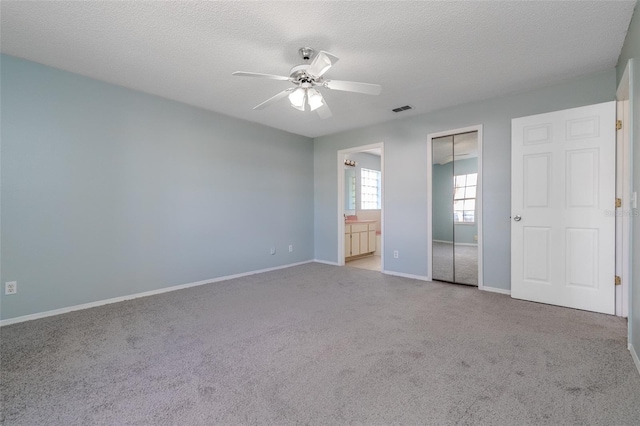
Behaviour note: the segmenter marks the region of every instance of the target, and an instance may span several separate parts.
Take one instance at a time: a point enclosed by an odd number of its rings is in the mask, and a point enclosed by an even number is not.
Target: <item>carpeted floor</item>
[[[525,425],[529,424],[636,425],[640,422],[640,376],[626,347],[626,320],[615,317],[521,301],[468,287],[418,281],[366,270],[313,263],[286,269],[3,327],[0,331],[1,422],[6,425],[114,425],[313,424]]]

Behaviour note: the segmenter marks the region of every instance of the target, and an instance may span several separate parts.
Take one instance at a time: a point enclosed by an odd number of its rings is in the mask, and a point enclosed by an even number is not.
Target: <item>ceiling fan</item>
[[[251,77],[257,77],[291,82],[295,86],[282,91],[253,108],[260,110],[288,96],[291,106],[303,112],[308,104],[310,111],[316,111],[322,119],[333,116],[319,89],[321,88],[374,95],[380,94],[382,86],[375,84],[325,79],[323,75],[340,59],[328,52],[321,51],[316,54],[313,48],[303,47],[298,51],[305,63],[295,66],[291,69],[288,77],[269,74],[237,71],[232,75]],[[308,63],[312,56],[313,60]]]

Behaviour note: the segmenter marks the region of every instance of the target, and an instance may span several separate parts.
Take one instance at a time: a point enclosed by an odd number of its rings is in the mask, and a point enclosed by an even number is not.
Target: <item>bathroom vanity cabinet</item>
[[[376,251],[376,221],[374,220],[369,221],[365,220],[360,221],[349,221],[345,222],[344,248],[345,258],[369,254],[371,254]]]

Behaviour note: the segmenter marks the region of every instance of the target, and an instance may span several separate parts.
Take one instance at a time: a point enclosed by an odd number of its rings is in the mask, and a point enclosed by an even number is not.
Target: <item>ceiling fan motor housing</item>
[[[316,81],[312,76],[307,73],[307,69],[311,66],[307,64],[302,64],[304,65],[299,65],[292,68],[290,72],[290,77],[291,81],[297,84],[304,83],[315,83]]]

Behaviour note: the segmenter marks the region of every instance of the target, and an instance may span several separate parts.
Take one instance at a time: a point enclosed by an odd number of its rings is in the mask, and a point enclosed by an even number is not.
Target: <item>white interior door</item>
[[[610,314],[615,313],[615,118],[616,110],[615,101],[600,104],[515,119],[512,120],[511,258],[511,295],[515,298]]]

